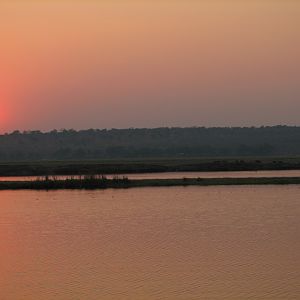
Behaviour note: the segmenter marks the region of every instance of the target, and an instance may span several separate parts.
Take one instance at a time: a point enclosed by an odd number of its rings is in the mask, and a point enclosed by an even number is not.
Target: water
[[[146,188],[122,190],[88,191],[0,191],[0,300],[56,300],[157,299],[183,300],[198,299],[275,299],[281,300],[300,299],[300,186],[240,186],[234,187],[200,187]]]
[[[236,171],[214,172],[173,172],[151,173],[129,174],[120,175],[125,176],[131,179],[167,179],[194,178],[200,177],[203,178],[242,178],[265,177],[300,177],[300,170],[276,170],[272,171]],[[28,181],[35,180],[38,178],[35,176],[19,176],[17,177],[0,177],[0,181]],[[64,179],[69,176],[54,176],[59,179]],[[108,178],[112,178],[114,175],[107,175]]]

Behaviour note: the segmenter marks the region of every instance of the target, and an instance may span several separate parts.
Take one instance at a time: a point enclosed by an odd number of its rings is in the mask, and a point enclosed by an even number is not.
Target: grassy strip
[[[119,174],[134,173],[167,172],[210,171],[248,171],[271,170],[300,170],[300,157],[233,157],[229,158],[193,158],[171,159],[158,159],[132,160],[83,161],[46,161],[32,162],[0,163],[0,176],[31,176],[54,175],[69,175],[92,174]]]
[[[15,182],[11,181],[0,182],[0,190],[48,190],[71,189],[101,189],[114,188],[118,189],[123,188],[146,187],[160,187],[183,186],[208,186],[231,185],[281,185],[300,184],[300,177],[290,177],[268,178],[207,178],[209,179],[195,178],[169,179],[154,179],[130,180],[127,178],[121,178],[107,179],[102,176],[93,176],[91,177],[85,177],[78,179],[69,178],[65,180],[45,179],[33,181]]]

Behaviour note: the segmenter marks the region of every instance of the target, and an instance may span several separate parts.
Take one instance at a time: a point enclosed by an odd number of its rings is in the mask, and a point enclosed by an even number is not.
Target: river
[[[126,299],[130,300],[153,299],[181,300],[204,299],[276,299],[280,300],[299,299],[300,290],[300,186],[234,186],[204,187],[142,188],[124,190],[76,191],[0,191],[0,300],[71,300],[78,299],[99,300]]]

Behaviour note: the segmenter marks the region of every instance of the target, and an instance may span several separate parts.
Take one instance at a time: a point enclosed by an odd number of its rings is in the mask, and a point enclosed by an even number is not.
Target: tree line
[[[55,130],[48,132],[35,131],[15,132],[0,135],[0,161],[60,160],[118,159],[168,158],[209,157],[254,156],[291,156],[300,155],[300,127],[292,126],[265,126],[263,127],[219,127],[211,128],[201,127],[179,128],[157,128],[153,129],[141,128],[119,129],[91,129],[78,131],[74,130]]]

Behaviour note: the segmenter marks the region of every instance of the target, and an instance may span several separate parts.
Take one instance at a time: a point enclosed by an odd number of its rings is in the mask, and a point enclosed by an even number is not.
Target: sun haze
[[[0,1],[1,66],[0,73],[0,104],[10,117],[7,121],[4,112],[0,113],[1,131],[19,129],[88,128],[182,126],[202,125],[207,126],[230,126],[288,124],[299,125],[300,99],[300,59],[300,1],[281,1],[274,0],[246,1],[194,1],[190,0],[160,1],[145,0],[139,1]]]

